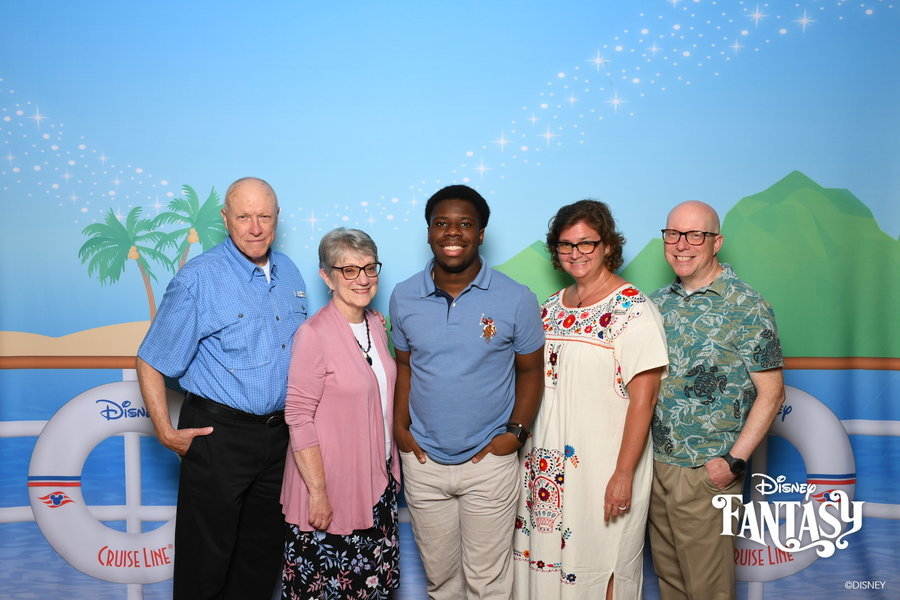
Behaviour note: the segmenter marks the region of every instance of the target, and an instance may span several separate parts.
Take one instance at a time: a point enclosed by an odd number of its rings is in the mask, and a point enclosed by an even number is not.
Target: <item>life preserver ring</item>
[[[152,424],[145,408],[137,381],[125,381],[102,385],[83,392],[62,406],[46,424],[37,440],[30,462],[28,478],[28,492],[35,521],[51,546],[72,566],[93,577],[116,583],[153,583],[171,578],[173,573],[174,551],[174,515],[163,525],[146,533],[128,533],[107,527],[93,515],[84,501],[81,485],[81,474],[85,461],[95,446],[110,436],[122,434],[126,436],[125,478],[140,476],[140,453],[127,450],[142,435],[154,435]],[[127,505],[120,515],[108,520],[124,520],[135,517],[140,508],[129,509]],[[177,415],[178,395],[170,389],[168,398],[171,412]],[[134,439],[129,442],[129,433]]]
[[[807,392],[791,386],[785,386],[786,399],[768,434],[783,437],[797,449],[803,460],[806,470],[806,485],[814,484],[816,488],[814,494],[803,502],[820,502],[833,496],[833,492],[841,490],[847,494],[848,501],[853,500],[856,482],[855,460],[849,438],[841,422],[828,407]],[[738,536],[736,540],[736,576],[738,580],[762,582],[776,580],[795,573],[807,567],[819,558],[815,548],[811,548],[786,555],[770,541],[766,547]],[[753,551],[758,553],[758,560],[741,560],[740,556],[752,556]],[[781,533],[786,525],[781,524]]]

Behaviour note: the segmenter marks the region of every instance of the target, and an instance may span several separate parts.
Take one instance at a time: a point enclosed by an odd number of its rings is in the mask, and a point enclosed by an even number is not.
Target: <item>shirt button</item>
[[[286,347],[286,345],[284,344],[281,345],[282,349],[285,349]]]
[[[238,318],[243,318],[244,315],[241,313],[239,313],[238,316]]]
[[[279,321],[280,319],[280,318],[277,314],[275,317],[276,321]]]
[[[456,306],[456,302],[453,302],[451,306],[454,307]]]

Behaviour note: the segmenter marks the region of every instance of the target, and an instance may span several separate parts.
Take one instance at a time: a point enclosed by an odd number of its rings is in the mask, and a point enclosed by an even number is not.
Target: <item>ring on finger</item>
[[[628,507],[626,506],[619,506],[618,509],[624,511],[628,510]]]

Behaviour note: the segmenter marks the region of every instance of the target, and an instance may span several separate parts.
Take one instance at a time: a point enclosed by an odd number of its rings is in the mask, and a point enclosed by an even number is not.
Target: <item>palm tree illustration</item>
[[[183,196],[171,201],[168,205],[169,210],[156,216],[153,222],[155,227],[174,224],[185,226],[163,235],[155,249],[162,251],[176,247],[179,269],[186,263],[192,244],[199,242],[204,252],[222,241],[226,235],[220,212],[222,207],[219,196],[213,187],[206,200],[201,204],[196,192],[189,184],[182,187]]]
[[[123,225],[110,207],[104,223],[94,223],[84,228],[83,234],[91,237],[80,248],[78,254],[82,263],[88,261],[88,274],[92,276],[98,274],[102,285],[110,284],[118,281],[125,269],[126,260],[135,260],[143,279],[147,295],[151,321],[156,315],[156,305],[150,279],[157,280],[146,258],[162,263],[168,270],[175,270],[172,262],[160,251],[154,247],[165,234],[154,230],[153,220],[141,217],[141,207],[134,207],[128,214]]]

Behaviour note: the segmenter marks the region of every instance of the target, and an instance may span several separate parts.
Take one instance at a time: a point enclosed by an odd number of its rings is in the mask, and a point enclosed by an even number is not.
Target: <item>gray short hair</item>
[[[319,264],[320,270],[332,266],[344,266],[335,264],[345,252],[355,252],[361,254],[371,254],[377,262],[378,258],[377,246],[370,236],[362,230],[339,227],[325,234],[321,240],[318,248]]]

